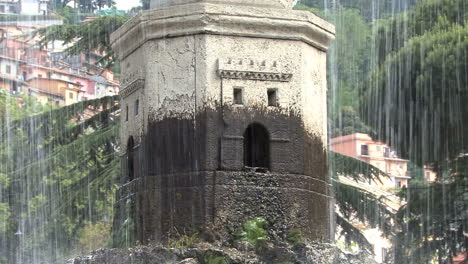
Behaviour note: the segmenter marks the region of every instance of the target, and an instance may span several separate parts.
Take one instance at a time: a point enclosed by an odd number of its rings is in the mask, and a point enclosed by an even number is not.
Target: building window
[[[134,161],[134,142],[133,137],[130,137],[127,144],[127,175],[128,181],[132,181],[135,177],[134,176],[134,168],[135,170]]]
[[[266,128],[262,124],[254,123],[248,126],[244,134],[244,162],[245,166],[249,167],[258,168],[269,170],[270,168],[270,141],[269,134]]]
[[[390,149],[386,147],[384,147],[384,157],[390,157]]]
[[[128,105],[126,105],[125,116],[125,121],[128,121],[129,114],[129,110]]]
[[[399,188],[402,186],[401,183],[401,181],[396,181],[396,187]]]
[[[361,145],[361,155],[369,155],[368,146],[369,145]]]
[[[11,74],[11,66],[10,65],[6,65],[6,72],[7,74]]]
[[[234,88],[233,91],[233,103],[236,105],[243,105],[243,92],[242,88]]]
[[[5,13],[5,6],[4,5],[0,5],[0,13]]]
[[[38,78],[42,78],[43,77],[42,74],[38,74]]]
[[[135,115],[136,117],[139,113],[139,100],[137,99],[135,103],[135,107],[134,112],[135,110]]]
[[[267,90],[268,100],[268,106],[278,106],[277,89],[269,89]]]
[[[73,99],[74,97],[73,93],[71,91],[69,94],[69,99]]]

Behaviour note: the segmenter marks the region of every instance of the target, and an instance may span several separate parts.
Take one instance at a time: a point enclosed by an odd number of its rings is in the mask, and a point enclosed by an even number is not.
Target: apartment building
[[[331,139],[331,150],[341,154],[349,156],[363,161],[373,165],[374,166],[387,173],[390,177],[381,179],[383,182],[375,182],[375,184],[383,189],[388,189],[407,186],[410,178],[408,171],[408,160],[399,158],[395,152],[387,145],[381,142],[374,141],[368,134],[356,133],[354,134],[338,137]]]

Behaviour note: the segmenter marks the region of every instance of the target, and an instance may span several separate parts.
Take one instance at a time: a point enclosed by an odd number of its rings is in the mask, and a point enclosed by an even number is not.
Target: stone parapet
[[[211,34],[229,36],[238,36],[292,40],[300,40],[323,51],[328,49],[330,42],[334,38],[335,30],[333,25],[307,11],[302,11],[251,6],[245,6],[216,3],[200,2],[146,11],[135,17],[112,34],[111,39],[112,45],[119,58],[123,59],[149,40],[165,38],[201,34]]]
[[[248,0],[216,0],[212,1],[202,0],[151,0],[151,9],[153,9],[171,6],[185,4],[189,3],[206,2],[211,2],[229,4],[247,5],[254,6],[259,6],[279,8],[287,8],[291,9],[293,6],[293,0],[254,0],[256,1]]]

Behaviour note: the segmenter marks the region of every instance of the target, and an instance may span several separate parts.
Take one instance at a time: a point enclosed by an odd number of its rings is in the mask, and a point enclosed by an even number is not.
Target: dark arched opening
[[[130,137],[127,144],[127,175],[128,181],[132,181],[135,177],[134,176],[134,171],[135,167],[134,162],[134,141],[133,137]]]
[[[270,169],[270,141],[269,134],[266,128],[262,125],[257,123],[253,123],[248,126],[244,134],[244,162],[245,166],[249,167],[264,168],[268,170]]]

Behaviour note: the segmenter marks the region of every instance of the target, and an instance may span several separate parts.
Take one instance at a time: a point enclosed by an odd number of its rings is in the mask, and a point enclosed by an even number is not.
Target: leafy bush
[[[257,246],[267,240],[267,233],[265,229],[267,222],[266,220],[260,217],[257,217],[244,223],[242,227],[242,231],[241,231],[237,234],[237,238],[241,241],[246,241],[256,247]]]
[[[204,263],[207,264],[227,264],[231,263],[224,257],[222,256],[216,256],[208,255],[210,256],[205,256]]]
[[[302,233],[299,229],[292,229],[288,231],[286,239],[288,242],[294,245],[299,244],[304,242],[304,239]]]
[[[111,236],[111,223],[105,222],[98,222],[96,223],[87,223],[83,228],[80,233],[79,242],[79,249],[82,253],[86,253],[97,249],[106,247]]]
[[[198,240],[198,233],[195,233],[190,236],[186,235],[179,236],[181,237],[177,240],[169,243],[169,248],[189,248],[194,246],[194,245]]]

